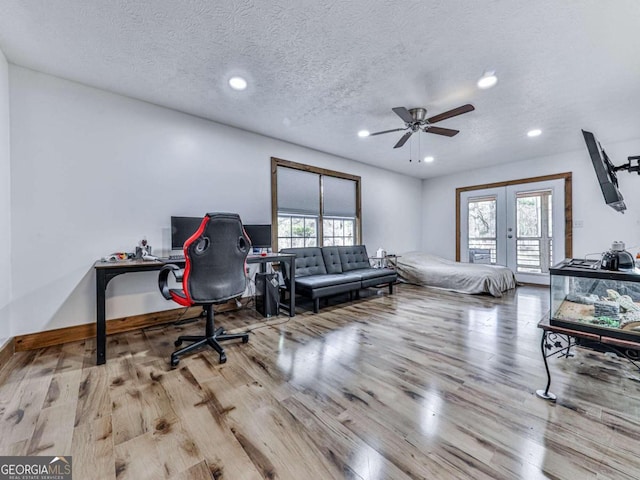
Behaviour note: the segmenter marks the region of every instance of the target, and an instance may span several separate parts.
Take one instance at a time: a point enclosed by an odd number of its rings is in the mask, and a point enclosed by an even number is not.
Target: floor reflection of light
[[[548,307],[542,305],[543,301],[542,297],[539,295],[528,295],[523,293],[518,295],[516,298],[517,319],[531,317],[535,319],[540,319],[543,315],[547,313]]]
[[[357,354],[360,346],[359,330],[357,324],[345,328],[330,332],[323,336],[312,340],[308,344],[302,345],[292,342],[287,348],[284,333],[280,336],[277,362],[277,366],[288,375],[290,381],[302,384],[308,384],[328,374],[340,364],[350,365]]]
[[[483,331],[488,327],[493,327],[494,331],[497,326],[497,321],[498,311],[497,306],[489,309],[487,308],[480,309],[470,308],[467,311],[467,322],[469,329],[475,330],[476,329]]]
[[[433,389],[426,393],[423,403],[420,420],[420,430],[422,434],[428,437],[434,437],[438,435],[438,429],[443,400],[436,389]]]
[[[284,331],[280,331],[279,339],[278,344],[278,353],[277,364],[280,370],[288,377],[292,374],[294,366],[294,356],[289,353],[285,354],[284,350],[285,336],[286,336]]]
[[[364,445],[358,450],[357,450],[349,462],[354,472],[364,480],[378,480],[386,477],[384,475],[381,455],[375,449],[368,445]]]
[[[521,447],[520,452],[516,452],[522,460],[520,473],[517,477],[522,480],[537,480],[543,478],[548,478],[543,473],[541,469],[543,465],[545,454],[545,447],[533,441],[529,440]]]
[[[473,359],[476,365],[480,364],[486,366],[490,360],[496,355],[499,341],[498,334],[498,317],[499,313],[497,307],[480,309],[470,308],[467,312],[467,322],[468,326],[467,347],[467,352],[474,352],[480,349],[487,355],[479,355],[476,353],[472,353]]]

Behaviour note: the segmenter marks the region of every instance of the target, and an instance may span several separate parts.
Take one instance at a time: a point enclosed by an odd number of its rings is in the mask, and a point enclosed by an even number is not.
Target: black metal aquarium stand
[[[629,360],[640,372],[640,365],[636,362],[640,361],[640,342],[625,340],[568,328],[550,325],[548,314],[538,324],[538,328],[542,329],[541,346],[541,351],[547,375],[547,384],[545,389],[536,390],[536,396],[552,402],[556,402],[557,396],[549,391],[551,383],[551,375],[547,358],[554,357],[566,358],[574,355],[571,349],[575,346],[580,346],[603,352],[612,352]]]

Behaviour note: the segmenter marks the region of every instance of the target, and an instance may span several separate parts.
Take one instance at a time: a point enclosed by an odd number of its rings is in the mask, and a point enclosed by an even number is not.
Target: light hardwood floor
[[[537,398],[534,391],[545,386],[546,377],[539,349],[541,333],[536,325],[548,308],[548,290],[523,286],[499,299],[400,285],[394,295],[373,291],[361,300],[325,306],[317,316],[301,308],[294,319],[282,316],[268,323],[281,323],[254,330],[248,344],[226,344],[228,363],[219,366],[216,352],[206,350],[183,359],[177,369],[171,370],[167,360],[179,333],[200,333],[202,322],[180,327],[168,325],[108,337],[107,365],[94,366],[95,346],[92,340],[15,354],[0,375],[0,455],[73,455],[74,480],[143,479],[197,480],[202,479],[380,480],[395,479],[640,479],[640,375],[627,361],[580,348],[574,358],[550,360],[556,405]],[[218,315],[217,322],[231,329],[266,325],[253,311]]]

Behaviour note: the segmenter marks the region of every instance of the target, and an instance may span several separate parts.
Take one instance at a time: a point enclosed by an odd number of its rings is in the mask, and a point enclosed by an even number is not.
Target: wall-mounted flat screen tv
[[[627,209],[622,195],[618,189],[618,183],[614,166],[609,159],[605,151],[595,137],[593,133],[582,130],[585,141],[605,202],[614,209],[622,213]]]

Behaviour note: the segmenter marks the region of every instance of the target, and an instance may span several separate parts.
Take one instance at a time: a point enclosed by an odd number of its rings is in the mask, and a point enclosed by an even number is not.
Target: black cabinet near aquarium
[[[599,269],[600,261],[595,261],[574,259],[565,261],[550,269],[550,292],[551,300],[550,325],[631,341],[640,341],[640,270],[636,268],[628,271],[614,271]]]

